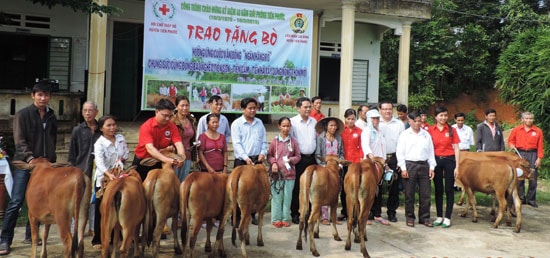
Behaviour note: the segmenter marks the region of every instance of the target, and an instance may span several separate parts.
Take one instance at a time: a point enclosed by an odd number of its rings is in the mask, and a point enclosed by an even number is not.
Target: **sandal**
[[[283,226],[282,223],[283,222],[277,221],[272,223],[275,228],[281,228]]]
[[[410,227],[414,227],[414,220],[407,220],[406,223],[406,225]]]
[[[324,225],[330,225],[330,221],[329,223],[328,219],[323,219],[321,223]]]
[[[377,222],[378,222],[383,225],[390,225],[389,221],[384,219],[381,217],[375,217],[374,221],[375,220]]]
[[[281,221],[281,226],[284,227],[290,227],[290,223],[285,221],[283,221],[282,223]]]
[[[91,247],[96,250],[101,250],[102,248],[101,244],[96,244]]]
[[[367,220],[366,225],[372,225],[373,224],[371,220]]]

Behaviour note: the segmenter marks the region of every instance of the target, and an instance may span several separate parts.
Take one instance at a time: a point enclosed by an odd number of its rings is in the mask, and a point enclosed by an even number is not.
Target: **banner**
[[[240,102],[243,98],[250,97],[256,98],[260,103],[259,113],[282,113],[295,112],[296,98],[309,95],[311,74],[313,14],[312,10],[306,10],[223,1],[211,1],[193,0],[187,1],[145,0],[142,104],[141,109],[154,109],[156,102],[162,98],[169,98],[174,102],[177,95],[185,95],[190,99],[192,111],[209,111],[208,99],[213,95],[219,95],[223,100],[224,106],[222,112],[241,112]]]

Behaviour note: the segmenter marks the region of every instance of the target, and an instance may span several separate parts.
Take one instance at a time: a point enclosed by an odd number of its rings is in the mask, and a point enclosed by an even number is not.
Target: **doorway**
[[[113,42],[112,55],[110,113],[118,117],[118,121],[133,121],[138,114],[140,110],[139,104],[141,100],[142,76],[143,44],[143,24],[136,23],[120,22],[115,21],[113,25]]]

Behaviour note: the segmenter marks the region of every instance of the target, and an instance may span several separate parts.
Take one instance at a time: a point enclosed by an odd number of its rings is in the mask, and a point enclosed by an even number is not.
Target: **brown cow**
[[[144,244],[141,240],[141,248],[138,248],[139,236],[139,226],[143,224],[147,209],[145,201],[145,197],[141,179],[137,171],[132,169],[127,173],[123,173],[116,175],[116,179],[110,181],[105,188],[100,208],[101,215],[101,241],[102,245],[101,254],[101,258],[106,258],[110,255],[109,244],[112,231],[114,237],[113,244],[113,248],[117,248],[120,236],[122,230],[122,235],[123,241],[120,247],[120,257],[127,257],[129,248],[133,240],[135,245],[134,251],[139,250],[139,256],[143,258]]]
[[[227,174],[218,173],[195,172],[188,175],[184,181],[180,184],[180,203],[182,223],[182,229],[181,234],[184,254],[187,244],[187,240],[188,230],[190,233],[189,245],[190,249],[190,256],[194,258],[194,248],[197,236],[203,221],[206,220],[207,224],[207,238],[205,248],[206,253],[211,251],[210,233],[212,228],[212,218],[221,219],[224,214],[225,190],[227,179]],[[218,234],[223,236],[223,226],[219,225]],[[223,250],[223,242],[219,254],[225,257],[225,253]]]
[[[468,204],[461,214],[462,218],[466,216],[470,204],[473,209],[473,222],[477,222],[478,217],[474,192],[477,191],[490,194],[494,194],[499,204],[499,210],[493,226],[497,228],[503,216],[503,214],[507,206],[509,207],[507,214],[507,225],[511,225],[511,221],[509,212],[512,205],[512,201],[507,202],[506,197],[510,195],[513,200],[517,214],[516,226],[514,228],[514,232],[519,233],[521,228],[521,202],[518,196],[517,189],[517,183],[516,166],[510,162],[507,157],[499,156],[495,156],[484,160],[465,158],[460,159],[458,174],[456,180],[457,185],[462,186],[468,197]],[[523,170],[523,174],[522,178],[529,177],[530,173],[529,163],[525,160],[520,160],[519,167]]]
[[[379,158],[373,158],[375,160],[365,159],[358,163],[352,163],[348,168],[347,174],[344,179],[344,189],[346,194],[347,212],[349,216],[347,223],[348,235],[345,247],[345,250],[351,250],[351,232],[355,227],[355,238],[353,242],[360,243],[362,253],[364,257],[370,257],[366,249],[365,243],[366,237],[366,223],[377,192],[378,186],[382,178],[385,159]],[[358,233],[356,226],[359,228]]]
[[[522,159],[516,154],[511,152],[499,151],[493,152],[461,152],[460,157],[461,160],[465,159],[482,160],[489,160],[494,157],[502,157],[507,159],[514,167],[519,168],[519,161]],[[461,195],[458,201],[457,200],[457,205],[462,205],[464,198],[466,192],[462,191]],[[493,198],[493,203],[491,213],[493,216],[495,213],[495,201]]]
[[[300,177],[300,192],[299,196],[300,210],[299,235],[296,247],[297,250],[302,250],[302,231],[304,231],[304,238],[307,242],[307,233],[303,229],[309,227],[310,238],[310,250],[315,257],[320,255],[315,247],[314,238],[319,238],[319,221],[322,205],[330,205],[330,217],[332,221],[333,231],[333,236],[336,241],[341,241],[335,224],[336,218],[336,211],[338,204],[338,198],[340,191],[340,187],[339,164],[348,165],[350,161],[341,161],[335,156],[329,155],[325,157],[326,162],[326,166],[316,165],[309,165]],[[311,213],[305,226],[306,217],[309,213],[309,205],[311,202]],[[315,234],[314,231],[314,224],[315,226]]]
[[[177,255],[182,253],[180,244],[178,240],[177,229],[178,216],[180,204],[179,199],[179,182],[171,163],[163,163],[162,169],[154,169],[149,171],[143,184],[148,214],[147,212],[145,221],[144,234],[147,239],[147,244],[152,243],[152,251],[153,257],[157,257],[159,252],[161,236],[168,217],[172,217],[172,230],[174,238],[174,250]],[[142,160],[142,163],[148,166],[151,166],[160,161],[152,158]],[[172,152],[164,151],[160,153],[169,157],[183,159],[182,157]]]
[[[35,164],[25,168],[32,170],[25,195],[28,206],[29,221],[31,228],[32,248],[31,257],[36,257],[36,249],[38,241],[38,222],[46,224],[42,235],[43,243],[41,251],[41,257],[46,257],[47,253],[46,248],[48,235],[51,224],[57,224],[59,232],[60,238],[63,244],[64,257],[74,257],[76,253],[79,257],[83,257],[84,249],[83,239],[88,216],[89,202],[91,195],[91,184],[90,180],[79,168],[71,166],[58,167],[54,164],[50,164],[46,159],[38,158]],[[75,234],[71,235],[71,219],[74,219],[75,230]]]
[[[258,225],[257,246],[264,246],[262,231],[264,212],[270,197],[270,185],[268,175],[264,164],[258,164],[254,165],[244,165],[236,168],[231,172],[226,185],[226,204],[225,213],[220,225],[216,240],[216,245],[220,255],[226,255],[223,251],[223,229],[226,221],[231,213],[233,214],[232,244],[236,247],[235,239],[237,230],[241,243],[241,251],[243,257],[248,257],[244,246],[249,244],[249,236],[248,227],[251,220],[250,214],[254,212],[258,212]],[[236,229],[237,225],[237,207],[241,209],[242,218],[238,226],[238,230]]]

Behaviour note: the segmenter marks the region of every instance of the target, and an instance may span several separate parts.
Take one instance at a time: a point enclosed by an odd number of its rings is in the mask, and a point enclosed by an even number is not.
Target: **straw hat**
[[[315,129],[318,134],[320,134],[325,131],[327,126],[328,122],[332,120],[336,121],[337,126],[338,130],[337,128],[336,134],[341,134],[344,128],[344,123],[339,119],[335,117],[326,117],[317,122]]]

